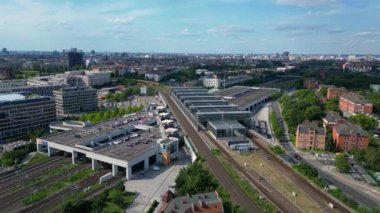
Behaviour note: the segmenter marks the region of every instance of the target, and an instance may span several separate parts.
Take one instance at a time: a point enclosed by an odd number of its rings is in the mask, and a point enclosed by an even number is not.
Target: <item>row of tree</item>
[[[102,121],[112,118],[136,112],[138,112],[144,109],[144,105],[140,104],[142,105],[134,106],[130,106],[122,108],[116,108],[112,110],[103,110],[91,113],[83,114],[80,116],[79,120],[82,121],[89,121],[93,123],[101,122]]]

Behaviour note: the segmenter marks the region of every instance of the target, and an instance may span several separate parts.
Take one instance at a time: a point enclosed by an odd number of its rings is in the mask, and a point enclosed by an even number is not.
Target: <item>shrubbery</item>
[[[89,121],[93,123],[101,122],[102,121],[112,118],[125,115],[128,114],[141,111],[145,107],[142,105],[138,105],[140,106],[129,106],[125,108],[116,108],[113,110],[103,110],[91,113],[84,114],[80,116],[79,120],[84,121]]]

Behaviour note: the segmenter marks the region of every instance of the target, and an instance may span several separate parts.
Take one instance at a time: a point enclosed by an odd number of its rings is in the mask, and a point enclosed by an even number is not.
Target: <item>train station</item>
[[[64,121],[50,125],[50,128],[59,132],[37,139],[37,151],[52,156],[58,154],[71,155],[73,164],[83,161],[92,162],[92,169],[103,168],[112,169],[113,176],[122,175],[129,179],[138,174],[154,166],[158,163],[163,163],[168,164],[177,157],[178,151],[178,138],[168,137],[166,135],[158,125],[158,116],[150,112],[143,111],[126,116],[110,119],[106,121],[94,124],[88,122],[72,121]]]

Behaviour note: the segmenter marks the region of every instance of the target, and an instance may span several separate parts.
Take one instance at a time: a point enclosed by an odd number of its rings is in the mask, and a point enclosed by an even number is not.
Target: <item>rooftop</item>
[[[355,124],[349,123],[345,124],[340,124],[335,126],[335,128],[338,134],[343,135],[355,135],[364,136],[368,136],[368,132],[367,132],[360,126]]]
[[[372,104],[372,103],[368,101],[361,97],[351,94],[344,94],[346,95],[342,95],[341,98],[343,98],[347,100],[356,104]]]
[[[208,124],[213,127],[211,128],[218,129],[245,129],[245,127],[243,125],[236,121],[209,121]]]
[[[338,120],[342,120],[343,118],[344,117],[340,116],[340,114],[334,111],[328,111],[323,119],[329,122],[334,122]]]
[[[13,94],[0,94],[0,102],[9,102],[13,101],[24,100],[26,99],[24,95],[12,93]]]
[[[316,122],[304,122],[298,126],[298,129],[299,133],[308,134],[310,130],[314,130],[316,133],[317,134],[326,134],[326,132],[325,128],[321,127],[320,128]]]
[[[162,138],[158,128],[149,125],[152,121],[153,117],[149,117],[148,113],[142,112],[140,113],[136,113],[127,117],[119,117],[95,124],[91,126],[86,126],[82,128],[77,128],[67,131],[61,132],[40,138],[43,140],[81,149],[124,160],[128,160],[136,157],[148,151],[155,146],[157,139]],[[124,134],[125,131],[127,135]]]

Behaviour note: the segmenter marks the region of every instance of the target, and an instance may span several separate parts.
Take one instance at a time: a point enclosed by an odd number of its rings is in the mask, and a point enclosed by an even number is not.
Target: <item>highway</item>
[[[212,154],[208,147],[206,146],[201,137],[198,133],[193,127],[186,116],[182,113],[174,102],[171,98],[167,90],[161,90],[162,94],[165,98],[168,105],[181,126],[199,152],[202,157],[207,163],[209,168],[216,178],[221,184],[229,193],[232,200],[236,202],[240,206],[249,212],[262,212],[259,208],[239,187],[228,173],[224,169],[218,159],[214,156]]]

